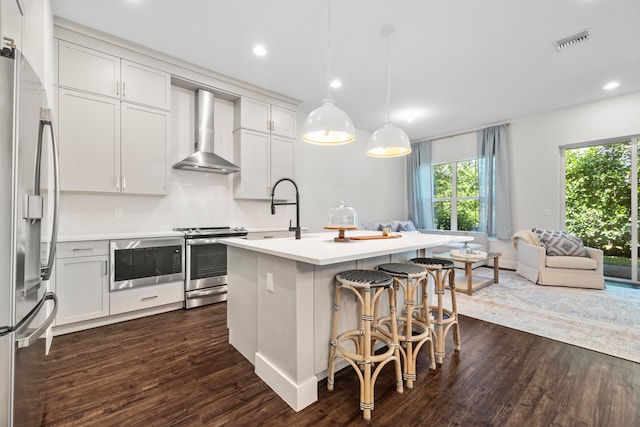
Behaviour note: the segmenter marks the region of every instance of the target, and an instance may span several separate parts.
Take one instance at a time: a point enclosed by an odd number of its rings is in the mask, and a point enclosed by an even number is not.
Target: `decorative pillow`
[[[558,237],[566,237],[570,235],[565,231],[557,231],[545,230],[536,228],[532,228],[532,232],[536,233],[540,241],[542,241],[542,238],[547,237],[545,238]]]
[[[389,228],[391,231],[395,231],[394,227],[393,229],[391,223],[380,223],[377,230],[380,231],[381,231],[385,228]]]
[[[400,232],[405,231],[416,231],[416,228],[413,222],[409,220],[410,221],[398,221],[398,223],[396,231]]]
[[[378,222],[371,222],[367,223],[359,223],[358,226],[360,229],[367,230],[378,230],[380,223]]]
[[[572,256],[587,257],[588,255],[581,239],[575,236],[571,236],[562,231],[566,235],[554,236],[544,236],[540,238],[541,244],[545,247],[547,256]]]

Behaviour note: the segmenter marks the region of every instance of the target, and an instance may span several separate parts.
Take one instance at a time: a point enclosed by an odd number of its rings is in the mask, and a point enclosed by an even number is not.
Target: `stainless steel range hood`
[[[176,169],[182,169],[202,172],[226,174],[237,172],[241,169],[232,163],[217,155],[213,152],[214,144],[214,119],[213,115],[214,109],[214,93],[201,89],[197,89],[195,95],[196,102],[195,107],[196,124],[195,122],[195,152],[181,161],[172,166]]]

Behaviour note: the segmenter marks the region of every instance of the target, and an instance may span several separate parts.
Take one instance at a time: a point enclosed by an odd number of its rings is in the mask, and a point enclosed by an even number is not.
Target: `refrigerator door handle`
[[[52,113],[51,109],[42,108],[38,136],[38,145],[34,189],[35,195],[40,196],[40,182],[42,166],[42,140],[45,126],[48,126],[50,130],[52,154],[54,187],[53,210],[53,222],[51,232],[49,255],[48,260],[46,265],[41,267],[41,276],[43,280],[49,280],[52,272],[55,257],[57,242],[58,219],[59,207],[59,181],[58,150],[53,125]]]
[[[35,342],[46,330],[51,324],[54,320],[57,313],[58,305],[58,301],[56,296],[53,292],[48,292],[42,300],[41,304],[39,304],[38,309],[33,311],[33,316],[37,314],[46,300],[52,300],[54,304],[53,310],[46,320],[35,330],[25,337],[20,338],[16,340],[18,348],[24,348],[29,346]],[[31,323],[28,320],[25,324]]]

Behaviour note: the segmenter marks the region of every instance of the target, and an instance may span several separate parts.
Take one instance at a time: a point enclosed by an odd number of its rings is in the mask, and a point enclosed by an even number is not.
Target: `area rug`
[[[457,292],[458,312],[463,315],[541,336],[639,363],[640,363],[640,290],[609,286],[604,290],[598,290],[542,286],[533,283],[512,271],[500,270],[499,283],[490,285],[475,291],[471,297],[461,292]],[[490,278],[493,274],[493,268],[481,268],[474,269],[474,275]]]

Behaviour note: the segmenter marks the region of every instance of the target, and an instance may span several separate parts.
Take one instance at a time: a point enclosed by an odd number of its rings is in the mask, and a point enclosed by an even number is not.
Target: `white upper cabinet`
[[[269,169],[270,147],[270,136],[264,133],[241,129],[234,131],[234,161],[240,168],[240,173],[234,174],[234,197],[238,199],[268,199],[270,192],[270,173]]]
[[[126,193],[149,194],[165,194],[169,193],[168,182],[168,142],[170,115],[168,112],[122,102],[121,116],[121,191]]]
[[[22,48],[21,41],[21,36],[22,20],[24,8],[24,4],[23,0],[0,0],[0,48],[11,48],[15,47]]]
[[[116,57],[91,49],[62,41],[60,40],[58,50],[58,85],[106,96],[119,97],[120,77],[120,59]]]
[[[234,129],[240,128],[253,130],[291,138],[296,138],[296,111],[246,97],[242,97],[236,104],[236,109],[234,113]]]
[[[66,191],[121,193],[163,195],[168,193],[169,163],[170,75],[150,67],[122,59],[94,49],[58,40],[58,125],[61,174],[61,190]]]
[[[171,107],[170,95],[171,91],[171,78],[169,74],[143,65],[128,61],[122,59],[121,68],[121,96],[123,100],[169,110]]]
[[[296,137],[296,111],[273,105],[271,107],[271,134],[287,137],[294,138]]]
[[[234,131],[234,160],[240,168],[240,173],[234,174],[234,198],[239,199],[245,199],[264,200],[269,199],[273,185],[276,180],[285,177],[293,178],[294,168],[294,144],[295,140],[243,129]],[[295,191],[288,185],[278,190],[277,198],[291,200],[295,198]]]
[[[111,98],[60,88],[58,94],[59,116],[58,122],[60,170],[60,186],[62,191],[103,192],[116,192],[138,194],[156,194],[160,195],[168,193],[168,140],[170,116],[169,112],[120,101]]]
[[[117,186],[120,175],[120,106],[121,102],[115,99],[60,88],[58,92],[58,121],[60,176],[60,186],[62,191],[114,192],[118,191]]]
[[[169,74],[156,69],[119,58],[99,51],[60,40],[58,48],[58,85],[66,87],[112,97],[157,108],[170,110],[170,85],[171,79]]]
[[[285,177],[294,178],[294,155],[296,111],[250,98],[243,97],[234,104],[234,159],[240,168],[240,172],[234,175],[234,199],[269,199],[272,187],[276,180]],[[293,199],[295,195],[295,190],[288,188],[279,189],[277,197],[281,199]]]

